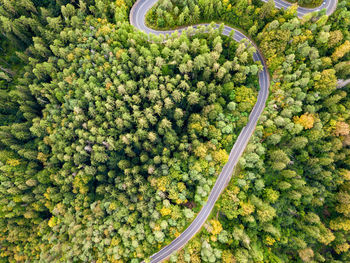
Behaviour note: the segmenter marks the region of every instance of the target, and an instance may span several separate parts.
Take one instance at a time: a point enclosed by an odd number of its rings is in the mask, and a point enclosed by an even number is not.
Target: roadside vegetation
[[[217,203],[215,213],[207,223],[202,232],[198,235],[181,251],[170,258],[170,262],[344,262],[349,260],[349,247],[348,208],[350,164],[349,133],[349,86],[337,89],[337,79],[346,79],[350,77],[349,4],[345,1],[339,3],[337,11],[330,17],[321,14],[310,14],[301,19],[296,18],[295,7],[283,12],[271,8],[272,2],[265,4],[253,1],[245,14],[241,10],[249,5],[246,1],[177,1],[160,1],[148,15],[148,23],[160,29],[162,25],[169,28],[171,22],[181,24],[199,23],[207,20],[207,16],[242,28],[255,39],[266,59],[272,78],[271,93],[269,101],[254,135],[239,163],[239,173],[234,176],[230,184]],[[193,14],[188,21],[182,19],[187,12]],[[251,19],[240,19],[240,14],[249,16]],[[178,13],[177,20],[170,19],[174,13]]]
[[[288,2],[292,3],[296,3],[300,6],[302,7],[313,8],[320,6],[323,2],[323,0],[285,0]]]
[[[0,262],[141,262],[177,237],[192,220],[206,200],[236,138],[246,123],[258,93],[258,71],[262,67],[251,59],[255,48],[220,35],[220,30],[209,29],[209,33],[175,36],[163,44],[162,38],[149,37],[129,25],[129,12],[134,0],[86,0],[74,1],[0,0],[0,208]],[[263,3],[258,0],[161,0],[148,15],[148,23],[159,29],[188,25],[210,20],[223,21],[241,29],[254,39],[265,57],[271,76],[270,96],[264,112],[229,185],[220,198],[203,230],[183,249],[170,257],[169,262],[350,262],[350,109],[349,85],[337,90],[337,79],[350,79],[350,1],[340,1],[336,12],[329,18],[322,12],[297,19],[295,6],[285,11],[275,9],[273,2]]]

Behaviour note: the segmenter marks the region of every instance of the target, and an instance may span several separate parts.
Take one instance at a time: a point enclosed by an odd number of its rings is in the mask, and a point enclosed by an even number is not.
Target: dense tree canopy
[[[205,34],[174,36],[162,45],[162,38],[155,38],[150,42],[147,36],[138,32],[126,22],[128,6],[122,1],[114,4],[120,8],[107,17],[102,1],[88,8],[81,0],[79,5],[64,4],[56,17],[53,12],[42,22],[39,16],[35,18],[38,33],[26,31],[32,38],[9,32],[7,37],[17,40],[19,49],[24,49],[17,55],[28,64],[18,70],[21,74],[12,83],[11,74],[4,75],[3,102],[0,136],[2,149],[1,156],[1,248],[4,259],[22,261],[27,260],[83,262],[95,260],[138,262],[178,235],[191,220],[206,199],[216,177],[227,160],[228,153],[241,129],[246,123],[257,96],[257,73],[260,66],[252,60],[254,49],[245,43],[238,43],[228,38],[222,38],[219,30],[211,29]],[[18,10],[20,17],[28,17],[27,10]],[[40,8],[33,3],[31,9]]]
[[[245,43],[237,43],[211,27],[190,34],[174,35],[164,42],[162,37],[147,36],[129,25],[128,16],[134,0],[76,0],[72,1],[0,0],[0,262],[140,262],[177,237],[192,220],[205,202],[236,138],[246,123],[258,93],[257,73],[262,66],[252,60],[254,48]],[[235,170],[233,178],[200,233],[183,249],[169,258],[170,262],[344,262],[350,261],[349,248],[350,143],[349,86],[337,89],[337,80],[350,78],[350,2],[341,0],[335,13],[329,17],[322,12],[297,19],[295,6],[285,11],[275,9],[273,1],[268,2],[239,0],[161,0],[148,14],[147,21],[153,27],[166,28],[216,20],[239,27],[254,39],[265,57],[271,76],[270,97],[254,134]],[[306,5],[317,4],[315,1],[298,2]]]

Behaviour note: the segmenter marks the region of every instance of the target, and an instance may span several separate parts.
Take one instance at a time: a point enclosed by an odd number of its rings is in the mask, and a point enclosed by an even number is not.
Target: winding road
[[[223,35],[229,36],[231,31],[234,31],[234,40],[238,42],[245,39],[256,47],[257,51],[253,55],[254,61],[260,61],[264,68],[259,73],[259,80],[260,88],[256,104],[250,114],[248,124],[242,130],[231,150],[228,161],[218,177],[215,184],[210,193],[206,203],[193,221],[184,232],[169,244],[150,257],[150,262],[155,263],[160,262],[167,258],[174,252],[181,248],[198,232],[206,221],[220,195],[230,181],[234,168],[245,149],[248,142],[254,131],[260,116],[264,109],[267,98],[268,98],[270,82],[268,70],[266,64],[262,55],[255,44],[247,37],[237,30],[228,26],[224,26]],[[148,11],[158,0],[137,0],[130,12],[130,23],[138,29],[148,34],[163,35],[174,33],[176,30],[162,31],[157,31],[147,27],[145,23],[145,18]],[[299,17],[311,12],[318,11],[326,7],[328,15],[334,12],[337,4],[337,0],[326,0],[319,8],[310,9],[299,7],[297,11]],[[279,0],[275,0],[275,4],[277,8],[287,8],[292,4]],[[178,29],[177,32],[183,31],[185,29]],[[217,23],[214,27],[220,27]],[[194,29],[200,25],[195,25]],[[204,26],[209,24],[200,24]],[[269,0],[261,0],[266,2]]]

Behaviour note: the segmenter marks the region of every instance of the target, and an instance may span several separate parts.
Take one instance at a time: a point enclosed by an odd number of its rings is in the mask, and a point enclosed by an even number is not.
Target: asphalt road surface
[[[193,221],[183,233],[169,244],[156,253],[151,256],[151,263],[155,263],[160,262],[167,258],[174,252],[181,248],[198,232],[206,221],[220,195],[230,181],[234,168],[242,154],[249,140],[253,133],[259,118],[265,106],[266,101],[268,97],[270,82],[268,70],[264,61],[262,54],[258,50],[253,55],[254,61],[260,61],[263,66],[263,70],[259,72],[259,80],[260,88],[256,104],[250,114],[248,124],[242,130],[231,150],[228,161],[218,177],[215,184],[210,193],[206,203]],[[162,31],[157,31],[147,27],[145,23],[145,18],[148,11],[158,0],[138,0],[131,9],[130,16],[130,23],[138,29],[148,34],[163,35],[174,33],[176,30]],[[307,13],[318,11],[324,8],[327,8],[327,14],[331,14],[336,9],[337,0],[327,0],[319,7],[314,9],[298,8],[298,16],[300,17]],[[247,37],[237,30],[231,27],[225,26],[223,32],[224,35],[229,36],[231,31],[234,31],[234,40],[239,42],[244,39],[256,47],[256,45]],[[292,4],[279,0],[275,0],[275,4],[277,8],[286,8]],[[178,33],[185,29],[179,29]],[[194,29],[200,25],[195,25]],[[209,24],[200,24],[204,26]],[[269,0],[261,0],[266,2]],[[219,25],[214,26],[219,27]]]
[[[338,0],[324,0],[321,5],[315,8],[310,8],[298,7],[297,11],[298,17],[301,17],[305,15],[306,14],[317,11],[322,11],[320,10],[326,9],[326,13],[327,15],[331,15],[335,10],[337,5]],[[279,9],[283,8],[285,9],[294,4],[281,0],[275,0],[275,7]],[[267,2],[268,2],[268,0],[262,0],[260,1]]]

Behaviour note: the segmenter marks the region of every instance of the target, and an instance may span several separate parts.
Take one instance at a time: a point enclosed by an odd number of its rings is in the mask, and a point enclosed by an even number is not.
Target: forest
[[[258,74],[263,65],[252,60],[256,47],[222,35],[222,28],[173,34],[165,42],[163,37],[149,36],[129,24],[129,14],[135,0],[0,0],[0,262],[142,262],[180,235],[192,221],[205,203],[236,139],[248,121],[259,92]],[[159,30],[212,21],[221,22],[241,30],[255,42],[265,58],[271,79],[270,94],[265,109],[228,186],[221,196],[202,230],[182,249],[169,257],[168,262],[282,262],[350,262],[350,111],[350,85],[340,85],[338,81],[350,79],[350,1],[340,0],[334,13],[329,17],[322,11],[297,18],[296,5],[286,10],[276,9],[272,0],[266,3],[259,0],[160,0],[147,15],[147,25]],[[298,1],[300,5],[317,6],[319,1]]]

